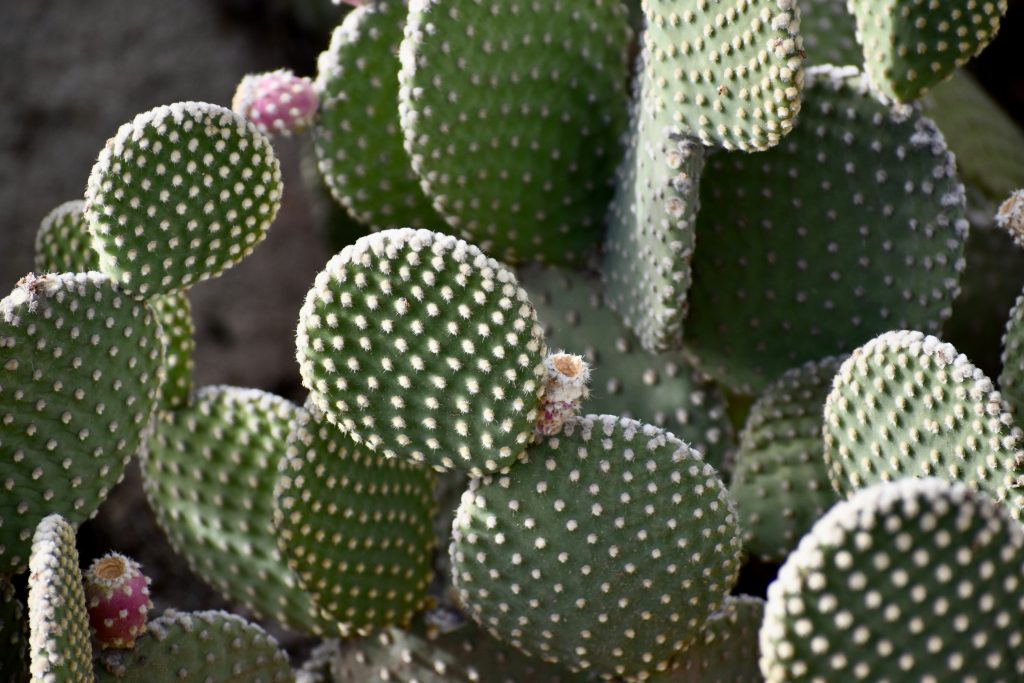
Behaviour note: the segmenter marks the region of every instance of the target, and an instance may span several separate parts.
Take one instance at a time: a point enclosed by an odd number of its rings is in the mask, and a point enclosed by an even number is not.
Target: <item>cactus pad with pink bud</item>
[[[248,119],[265,135],[281,134],[289,136],[294,132],[302,132],[314,122],[318,107],[318,97],[309,78],[295,76],[290,70],[282,69],[275,71],[245,76],[239,84],[232,101],[232,110]]]
[[[84,577],[86,598],[91,629],[102,649],[128,649],[133,647],[136,637],[145,632],[148,613],[153,606],[149,596],[149,578],[144,575],[138,562],[121,554],[112,552],[94,561]]]

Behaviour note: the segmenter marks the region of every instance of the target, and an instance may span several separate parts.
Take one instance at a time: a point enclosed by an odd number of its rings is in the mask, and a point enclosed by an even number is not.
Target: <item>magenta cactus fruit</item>
[[[232,110],[248,119],[265,135],[282,134],[286,136],[303,131],[313,123],[318,107],[318,97],[310,78],[296,76],[291,70],[281,69],[275,71],[245,76],[239,84],[232,101]]]
[[[149,586],[150,580],[142,573],[140,564],[134,560],[118,553],[111,553],[94,561],[84,577],[86,598],[91,630],[102,649],[129,649],[133,647],[136,638],[145,632],[148,614],[153,605],[150,599]]]

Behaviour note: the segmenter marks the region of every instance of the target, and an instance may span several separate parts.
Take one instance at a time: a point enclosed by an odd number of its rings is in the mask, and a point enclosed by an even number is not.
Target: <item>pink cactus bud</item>
[[[560,352],[548,356],[545,360],[545,367],[547,371],[547,381],[544,395],[535,424],[535,430],[538,435],[544,436],[558,433],[565,421],[575,416],[579,409],[581,402],[588,394],[588,384],[590,376],[589,366],[580,356]]]
[[[239,84],[232,101],[232,110],[250,120],[264,134],[271,135],[279,133],[289,137],[294,132],[301,132],[313,123],[318,109],[318,97],[310,79],[297,77],[290,70],[282,69],[276,71],[245,76]]]
[[[134,560],[118,553],[111,553],[94,561],[84,577],[86,598],[92,632],[103,649],[131,649],[137,637],[146,631],[148,612],[153,606],[149,596],[149,579],[142,573],[140,564]]]

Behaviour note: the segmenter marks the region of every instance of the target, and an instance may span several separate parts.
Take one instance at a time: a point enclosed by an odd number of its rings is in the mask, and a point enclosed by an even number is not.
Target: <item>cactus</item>
[[[1016,416],[1024,415],[1024,294],[1021,294],[1010,311],[1002,342],[1002,370],[998,380],[998,384],[1002,395]]]
[[[318,105],[318,97],[309,78],[299,78],[286,68],[270,72],[246,75],[240,83],[232,100],[232,110],[252,122],[260,133],[266,135],[281,134],[286,136],[303,131],[312,125],[316,117]]]
[[[833,64],[838,66],[847,65],[860,66],[864,59],[856,40],[856,20],[848,10],[846,2],[831,0],[805,0],[799,3],[801,16],[800,31],[803,37],[803,44],[806,54],[806,64],[811,65]]]
[[[98,254],[92,249],[90,232],[83,213],[85,202],[79,199],[62,203],[45,216],[36,235],[35,246],[35,269],[41,273],[85,272],[98,269],[99,263]]]
[[[112,552],[94,561],[84,576],[86,598],[91,631],[102,649],[129,649],[133,647],[136,638],[145,632],[148,613],[153,607],[149,590],[150,579],[142,572],[140,563],[119,553]]]
[[[700,641],[680,656],[676,663],[677,669],[663,679],[665,683],[763,683],[759,666],[758,633],[764,614],[764,601],[754,597],[741,595],[727,597],[722,608],[707,619]]]
[[[25,683],[29,682],[27,639],[27,630],[25,620],[25,607],[16,594],[14,586],[7,576],[0,574],[0,679],[14,683]]]

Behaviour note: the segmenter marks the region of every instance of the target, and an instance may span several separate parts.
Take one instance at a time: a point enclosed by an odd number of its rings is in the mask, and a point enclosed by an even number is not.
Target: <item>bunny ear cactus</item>
[[[266,135],[281,134],[287,137],[305,130],[313,123],[317,114],[318,97],[309,78],[296,77],[290,70],[280,69],[272,72],[246,75],[240,83],[232,100],[232,110],[252,122],[260,133]]]
[[[842,0],[800,0],[801,23],[800,28],[808,65],[820,65],[827,64],[861,66],[864,57],[856,40],[856,20],[847,7],[847,3]]]
[[[676,663],[678,668],[669,675],[653,679],[661,683],[763,683],[759,666],[758,633],[763,619],[765,602],[759,598],[742,595],[726,597],[723,607],[708,618],[699,641],[681,654]]]
[[[85,204],[84,200],[72,200],[60,204],[45,216],[36,235],[35,246],[35,269],[41,273],[84,272],[98,269],[98,255],[92,248],[88,224],[83,213]]]
[[[1002,342],[1003,349],[1001,361],[1002,369],[998,382],[1002,394],[1015,414],[1019,416],[1024,415],[1024,293],[1017,300],[1010,312]]]
[[[26,683],[30,680],[28,668],[27,629],[25,607],[16,594],[13,583],[7,575],[0,574],[0,679],[14,683]]]

